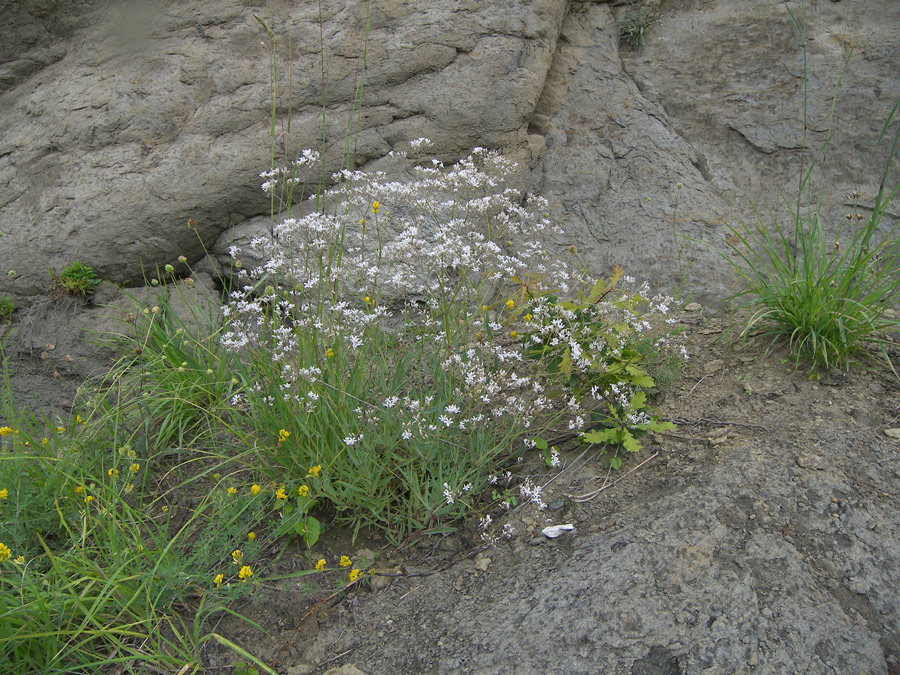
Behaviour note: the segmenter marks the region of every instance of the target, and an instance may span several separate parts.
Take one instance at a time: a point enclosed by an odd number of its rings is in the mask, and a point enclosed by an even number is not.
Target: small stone
[[[703,365],[703,371],[707,374],[711,374],[721,369],[724,365],[724,361],[721,359],[716,359],[709,361]]]
[[[287,675],[309,675],[315,671],[315,667],[307,664],[299,664],[289,667],[287,670]]]
[[[900,440],[900,428],[887,428],[883,430],[885,435],[891,438]]]
[[[492,561],[490,557],[476,557],[475,564],[476,569],[482,572],[486,572]]]
[[[799,467],[815,470],[823,470],[828,467],[828,460],[820,455],[812,454],[802,454],[796,456],[795,461]]]
[[[559,510],[571,504],[572,502],[570,499],[564,496],[562,496],[550,502],[547,506],[548,510],[552,512]]]
[[[702,306],[696,302],[692,302],[687,304],[684,308],[684,312],[698,312],[702,310]]]

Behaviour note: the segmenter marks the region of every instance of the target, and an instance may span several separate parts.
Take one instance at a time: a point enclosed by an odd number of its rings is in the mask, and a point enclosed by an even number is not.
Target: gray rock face
[[[727,221],[751,218],[750,204],[779,206],[779,193],[796,193],[803,140],[803,62],[800,41],[785,6],[737,1],[664,5],[643,49],[619,51],[612,5],[558,0],[531,2],[325,2],[266,7],[236,0],[155,5],[91,0],[63,5],[27,0],[4,3],[5,27],[0,56],[0,271],[15,270],[15,276],[0,275],[0,291],[26,297],[49,289],[47,270],[81,259],[115,282],[139,282],[145,272],[185,254],[193,264],[232,225],[270,211],[257,174],[303,147],[322,145],[322,102],[325,97],[326,175],[341,165],[347,128],[352,130],[351,164],[360,167],[419,136],[432,137],[438,157],[455,160],[477,145],[501,149],[532,171],[530,187],[550,198],[566,234],[557,244],[578,246],[597,272],[617,261],[635,276],[704,296],[723,293],[730,281],[726,264],[694,238],[721,247]],[[860,4],[818,2],[807,7],[809,146],[817,149],[827,136],[833,82],[844,54],[853,48],[832,125],[838,131],[819,173],[830,226],[847,209],[846,194],[859,189],[864,205],[873,200],[888,149],[874,143],[895,98],[900,6],[891,0]],[[272,53],[279,71],[275,144],[270,139]]]
[[[353,129],[351,163],[358,166],[388,153],[395,144],[422,136],[432,137],[439,155],[456,158],[475,145],[516,149],[523,141],[529,118],[542,89],[566,6],[564,0],[542,0],[516,8],[500,2],[413,3],[394,1],[350,4],[337,0],[274,7],[270,15],[249,3],[225,0],[156,6],[151,3],[92,3],[75,9],[49,8],[38,2],[21,3],[22,26],[3,49],[9,89],[0,98],[0,270],[16,270],[14,282],[4,275],[0,291],[28,295],[48,290],[47,268],[63,268],[75,258],[91,265],[105,278],[128,282],[182,254],[195,261],[204,255],[197,236],[209,243],[230,224],[269,211],[257,174],[271,165],[271,158],[321,144],[323,97],[326,101],[326,174],[340,167],[346,129]],[[21,55],[32,44],[48,44],[45,27],[58,20],[71,28],[67,38],[42,68],[22,65]],[[278,66],[278,120],[274,151],[269,134],[272,103],[270,40],[259,19],[273,32]],[[361,82],[361,114],[354,114],[354,98]],[[196,233],[185,226],[189,218],[196,219]]]

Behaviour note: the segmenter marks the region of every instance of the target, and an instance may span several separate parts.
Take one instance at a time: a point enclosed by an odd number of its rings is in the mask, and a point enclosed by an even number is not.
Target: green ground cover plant
[[[56,288],[67,294],[86,296],[92,294],[101,281],[97,276],[93,268],[79,261],[74,261],[57,275],[54,269],[50,273]]]

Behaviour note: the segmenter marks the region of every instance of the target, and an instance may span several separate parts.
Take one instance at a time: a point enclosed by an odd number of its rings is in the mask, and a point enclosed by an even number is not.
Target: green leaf
[[[633,453],[639,452],[641,448],[641,444],[637,441],[630,431],[624,429],[624,438],[622,444],[626,451]]]
[[[548,442],[544,439],[539,437],[539,438],[534,439],[535,445],[539,450],[546,451],[548,448]]]
[[[633,376],[630,378],[630,382],[635,385],[648,388],[653,387],[655,383],[651,376],[647,375],[642,376]]]
[[[622,463],[622,459],[617,456],[615,456],[609,459],[609,466],[615,470],[620,470]]]
[[[646,392],[640,391],[635,393],[632,397],[630,401],[630,405],[633,411],[640,410],[644,408],[646,401]]]
[[[582,437],[586,442],[596,444],[607,444],[616,443],[618,440],[618,429],[601,429],[584,433]]]
[[[323,529],[321,523],[315,518],[309,515],[305,520],[305,531],[301,534],[306,544],[307,548],[311,548],[318,541]]]
[[[564,352],[559,364],[559,371],[567,375],[571,375],[572,371],[572,364],[570,356],[570,351],[568,347],[567,347]]]

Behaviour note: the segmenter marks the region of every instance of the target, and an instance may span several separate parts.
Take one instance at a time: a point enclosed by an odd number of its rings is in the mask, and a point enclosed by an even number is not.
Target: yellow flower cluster
[[[0,428],[0,437],[5,437],[13,433],[14,433],[14,431],[11,427],[5,426],[1,427]]]
[[[353,569],[352,569],[348,576],[350,582],[354,582],[356,581],[360,574],[360,570],[355,568]]]
[[[315,565],[315,569],[318,571],[323,571],[325,567],[326,563],[326,559],[319,559]]]
[[[344,555],[342,555],[339,561],[339,565],[342,567],[348,567],[352,565],[352,561],[348,556]]]
[[[308,469],[307,475],[317,477],[319,476],[322,470],[321,465],[316,465]]]
[[[0,542],[0,563],[11,558],[11,551],[4,543]]]
[[[308,486],[304,485],[300,485],[298,489],[298,493],[299,497],[304,497],[308,496],[309,490]]]
[[[259,485],[257,484],[253,484],[250,489],[251,494],[254,496],[258,495],[261,489]]]
[[[242,583],[248,580],[253,574],[251,569],[249,565],[245,565],[241,567],[238,575]]]
[[[9,499],[8,498],[8,489],[6,488],[2,488],[4,489],[0,489],[0,499],[5,500]]]
[[[289,431],[284,429],[280,429],[279,432],[278,437],[278,441],[279,443],[284,442],[290,437],[290,433]]]

